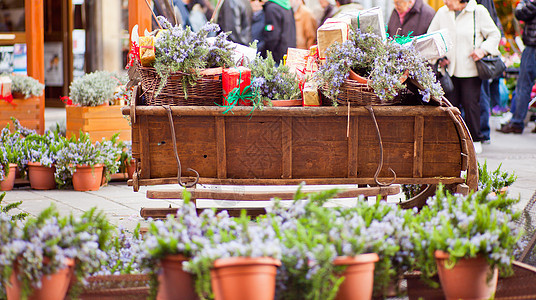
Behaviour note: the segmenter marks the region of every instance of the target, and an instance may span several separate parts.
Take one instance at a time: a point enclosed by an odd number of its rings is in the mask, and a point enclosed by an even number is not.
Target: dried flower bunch
[[[113,73],[106,71],[97,71],[95,72],[86,74],[72,81],[69,87],[70,91],[69,97],[75,105],[86,106],[98,106],[106,103],[112,100],[118,88],[122,83],[119,76]]]
[[[234,66],[232,55],[234,47],[227,39],[229,33],[220,33],[210,44],[206,37],[211,33],[215,33],[220,30],[219,25],[212,23],[206,23],[197,33],[192,31],[189,26],[173,25],[163,17],[159,16],[158,21],[164,30],[159,31],[156,36],[155,43],[155,55],[156,59],[153,65],[161,79],[161,82],[156,93],[157,95],[166,83],[171,73],[180,72],[184,73],[182,80],[184,91],[188,85],[195,85],[197,79],[201,76],[199,73],[203,68],[222,67],[230,67]]]
[[[1,76],[8,76],[12,80],[12,84],[11,89],[12,93],[19,93],[23,94],[26,99],[33,96],[36,97],[43,95],[44,88],[44,84],[41,83],[37,80],[31,77],[22,75],[10,74],[1,74]]]
[[[399,80],[406,74],[419,82],[423,89],[419,91],[425,102],[429,101],[430,97],[441,97],[443,92],[432,71],[425,60],[418,53],[411,44],[401,45],[390,39],[384,43],[376,34],[364,33],[357,29],[351,29],[349,33],[349,39],[342,44],[336,43],[328,48],[326,60],[315,76],[321,86],[325,86],[322,92],[336,104],[340,89],[351,70],[364,77],[369,78],[369,84],[374,90],[378,97],[383,100],[388,100],[398,95],[399,91],[407,86]]]
[[[258,54],[254,60],[248,66],[251,70],[252,81],[250,83],[256,97],[253,103],[270,103],[269,100],[287,100],[301,98],[299,86],[296,76],[290,73],[288,67],[281,64],[277,66],[270,52],[269,51],[265,59]]]

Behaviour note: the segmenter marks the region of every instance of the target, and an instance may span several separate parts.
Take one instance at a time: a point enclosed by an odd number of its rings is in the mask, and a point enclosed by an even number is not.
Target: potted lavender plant
[[[89,135],[80,132],[79,138],[71,137],[64,146],[63,148],[58,151],[56,162],[56,181],[60,188],[68,186],[72,183],[74,189],[79,191],[98,190],[103,182],[103,173],[106,183],[110,176],[118,171],[120,163],[119,159],[121,154],[122,149],[118,146],[117,138],[118,134],[113,135],[111,139],[100,142],[92,143]]]
[[[428,278],[438,273],[442,288],[447,298],[457,299],[462,298],[487,299],[494,294],[497,282],[498,270],[506,275],[512,273],[511,265],[520,235],[519,230],[513,221],[519,217],[519,213],[514,213],[512,205],[518,202],[503,195],[491,196],[489,186],[481,191],[471,193],[467,196],[451,195],[440,187],[435,196],[427,201],[427,205],[423,208],[418,217],[420,226],[415,226],[414,244],[417,263],[424,277]],[[463,275],[459,274],[460,269],[468,271]],[[464,276],[453,280],[451,276]]]
[[[100,268],[100,261],[104,257],[107,246],[107,241],[112,228],[103,215],[94,209],[85,213],[80,217],[69,216],[61,217],[55,208],[51,206],[43,211],[35,218],[29,218],[24,222],[7,217],[4,213],[0,212],[0,227],[2,231],[8,233],[0,238],[0,246],[2,250],[0,262],[0,278],[6,289],[8,299],[20,299],[28,297],[36,297],[36,299],[64,299],[66,294],[73,274],[80,280],[93,270]]]
[[[7,191],[13,188],[16,175],[17,167],[22,165],[23,151],[22,141],[20,133],[16,132],[11,133],[9,129],[9,123],[0,133],[0,190]]]

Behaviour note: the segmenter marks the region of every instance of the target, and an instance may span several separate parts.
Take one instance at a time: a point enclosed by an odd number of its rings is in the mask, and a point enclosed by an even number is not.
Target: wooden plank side
[[[379,174],[380,177],[392,177],[392,175],[388,168],[392,168],[396,173],[398,177],[413,177],[413,164],[414,142],[401,143],[383,142],[383,166]],[[373,177],[380,163],[380,149],[377,141],[368,141],[360,139],[358,155],[359,156],[358,177]]]
[[[140,116],[139,119],[140,130],[139,131],[140,155],[141,166],[140,171],[140,178],[144,178],[148,179],[151,178],[151,162],[152,164],[151,157],[151,150],[152,150],[150,142],[151,142],[150,130],[148,116]],[[152,129],[151,134],[153,130]]]
[[[358,116],[353,116],[350,120],[350,128],[348,142],[348,177],[353,178],[357,177],[358,173],[357,174],[358,164],[358,142],[359,138],[358,125]]]
[[[82,113],[85,118],[117,118],[122,116],[121,110],[122,106],[120,105],[109,105],[109,106],[87,107],[82,107]]]
[[[282,135],[282,178],[292,178],[292,162],[293,158],[292,155],[293,147],[292,149],[293,137],[293,117],[282,117],[282,127],[281,125]]]
[[[414,117],[397,117],[393,116],[387,117],[381,117],[377,115],[376,108],[375,111],[376,117],[382,140],[382,142],[414,143]],[[358,124],[360,136],[360,140],[367,141],[374,141],[378,143],[377,131],[372,119],[370,116],[359,118],[359,122]]]
[[[281,117],[254,117],[250,119],[249,117],[229,117],[226,120],[227,173],[228,178],[282,178],[282,140]]]
[[[74,122],[83,123],[83,131],[103,131],[107,130],[111,131],[116,130],[116,131],[123,130],[129,130],[130,126],[127,120],[121,116],[117,117],[93,118],[87,118],[75,120],[69,120],[69,122]]]
[[[423,167],[423,153],[424,131],[424,116],[415,116],[414,133],[414,145],[413,168],[413,177],[418,178],[422,177]]]
[[[222,116],[218,117],[215,117],[216,136],[217,164],[217,178],[227,178],[227,160],[226,145],[225,122],[225,118]]]
[[[217,160],[216,137],[214,122],[214,117],[182,117],[174,116],[174,122],[177,145],[177,150],[181,164],[183,176],[193,176],[193,174],[186,169],[191,168],[197,171],[203,177],[210,177],[215,178],[217,175]],[[161,178],[177,176],[177,165],[175,155],[173,148],[168,117],[151,117],[148,123],[150,139],[150,146],[151,152],[149,157],[151,161],[151,176],[154,178]],[[146,125],[141,125],[142,128]]]
[[[307,143],[296,143],[292,146],[296,156],[292,163],[293,173],[293,178],[327,178],[348,177],[348,141],[322,141],[318,140]]]

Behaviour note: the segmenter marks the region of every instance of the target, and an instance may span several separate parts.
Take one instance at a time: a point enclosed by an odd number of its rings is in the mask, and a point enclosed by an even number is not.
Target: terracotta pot
[[[66,259],[65,262],[68,266],[65,268],[60,270],[56,273],[42,277],[41,282],[41,288],[36,288],[34,287],[27,300],[63,300],[66,296],[74,269],[74,259]],[[8,300],[14,299],[15,300],[22,299],[21,296],[22,283],[17,278],[18,271],[16,265],[10,279],[10,285],[5,286]]]
[[[349,79],[357,81],[358,83],[367,84],[368,84],[369,79],[365,78],[351,70],[349,72]]]
[[[217,272],[213,269],[212,268],[210,272],[211,278],[211,283],[212,289],[214,296],[214,300],[222,300],[219,278]]]
[[[336,266],[347,266],[346,270],[342,274],[345,278],[343,282],[340,286],[335,299],[338,300],[360,300],[371,299],[373,291],[374,273],[375,263],[380,259],[376,253],[368,253],[366,254],[362,254],[354,257],[342,256],[335,259],[333,263]]]
[[[56,185],[54,174],[56,170],[55,166],[49,167],[44,166],[40,163],[36,162],[28,162],[28,174],[31,188],[39,190],[46,190],[55,189]]]
[[[182,255],[168,255],[160,261],[162,269],[162,272],[159,276],[159,286],[157,298],[159,300],[170,300],[174,299],[179,300],[196,300],[198,298],[195,292],[194,283],[190,274],[182,270],[182,262],[186,261],[189,259]]]
[[[132,179],[133,177],[133,175],[136,169],[136,162],[133,158],[130,162],[126,162],[126,166],[128,177],[128,179]]]
[[[19,92],[12,92],[12,97],[15,99],[25,99],[25,95],[23,93]]]
[[[298,99],[296,100],[271,100],[272,106],[275,107],[288,107],[299,106],[303,106],[303,101],[302,99]]]
[[[104,165],[102,164],[97,164],[92,167],[88,165],[77,165],[72,179],[74,190],[79,191],[94,191],[99,190],[101,184]]]
[[[17,164],[14,164],[10,163],[9,166],[9,173],[5,176],[3,181],[0,181],[0,191],[9,191],[13,189],[17,171]]]
[[[455,266],[451,269],[446,268],[445,264],[448,260],[449,254],[442,251],[436,251],[435,254],[439,277],[443,291],[447,300],[468,299],[474,300],[483,299],[490,299],[495,293],[498,277],[498,269],[491,270],[489,265],[486,260],[482,257],[462,259],[457,262]],[[492,273],[494,274],[488,282],[488,276]]]
[[[215,300],[249,300],[253,299],[258,300],[273,300],[275,293],[275,287],[277,268],[281,263],[279,260],[268,257],[258,257],[254,258],[248,257],[233,257],[229,258],[217,259],[214,263],[214,271],[210,274],[216,276],[216,285],[212,287],[214,294],[222,297]]]

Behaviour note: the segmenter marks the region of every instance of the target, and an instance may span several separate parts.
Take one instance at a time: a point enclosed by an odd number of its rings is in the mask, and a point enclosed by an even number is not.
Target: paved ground
[[[9,192],[8,191],[4,201],[8,203],[22,200],[21,210],[34,215],[53,202],[62,213],[72,212],[76,214],[95,206],[104,211],[112,222],[127,228],[133,228],[140,220],[139,213],[140,207],[166,207],[170,205],[177,206],[181,202],[162,200],[150,200],[145,198],[146,187],[142,187],[136,194],[124,181],[113,182],[97,191],[93,192],[78,192],[71,190],[63,190],[41,191],[32,190],[28,187],[22,187]],[[509,193],[513,196],[520,197],[521,201],[518,206],[521,210],[536,191],[536,134],[530,132],[535,126],[531,123],[522,135],[507,135],[493,131],[491,144],[483,146],[483,152],[477,156],[480,163],[487,161],[490,170],[494,170],[502,163],[501,169],[510,172],[515,172],[517,180],[511,187]],[[64,121],[65,117],[64,110],[47,108],[45,113],[46,123],[46,128],[57,122]],[[178,185],[151,187],[151,189],[179,189]],[[237,205],[233,202],[223,202],[204,203],[206,205]],[[492,126],[498,126],[499,118],[492,118]]]

